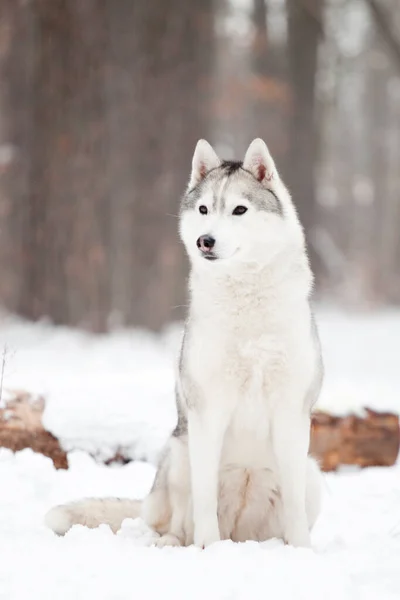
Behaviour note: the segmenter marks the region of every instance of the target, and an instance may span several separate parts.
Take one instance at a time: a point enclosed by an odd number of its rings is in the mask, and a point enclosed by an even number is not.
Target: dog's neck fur
[[[192,266],[189,282],[189,288],[191,299],[189,315],[206,318],[219,313],[252,311],[265,313],[271,309],[274,313],[278,307],[287,307],[307,303],[312,289],[313,279],[305,249],[297,247],[288,249],[278,255],[269,263],[265,265],[255,264],[242,264],[227,272],[217,270],[213,271],[213,265],[206,265]]]

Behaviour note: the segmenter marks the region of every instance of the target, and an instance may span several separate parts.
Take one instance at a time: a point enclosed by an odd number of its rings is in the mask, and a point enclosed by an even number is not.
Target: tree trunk
[[[184,259],[177,233],[177,215],[180,197],[185,185],[196,140],[206,135],[205,123],[208,108],[213,37],[212,0],[190,2],[183,5],[177,0],[160,0],[151,3],[107,0],[32,0],[29,4],[6,1],[2,3],[1,16],[11,28],[3,54],[0,35],[0,72],[7,85],[0,98],[6,126],[0,127],[1,139],[16,151],[1,180],[0,221],[7,234],[0,242],[3,268],[0,296],[8,308],[32,319],[48,316],[57,323],[83,326],[94,331],[102,331],[117,323],[158,328],[182,314],[172,310],[184,300]]]
[[[3,0],[0,4],[0,268],[1,272],[0,291],[1,302],[16,312],[23,312],[23,302],[26,274],[26,259],[23,241],[28,222],[27,206],[29,206],[30,194],[29,178],[30,156],[33,138],[32,117],[30,108],[35,64],[34,53],[35,35],[32,18],[32,10],[29,2],[22,11],[20,4],[12,0]]]
[[[292,194],[308,239],[309,251],[312,266],[318,278],[321,265],[312,243],[313,230],[317,220],[317,207],[315,189],[315,169],[317,157],[317,127],[315,109],[316,102],[315,93],[318,48],[322,30],[323,0],[286,0],[288,15],[288,39],[289,79],[292,91],[292,113],[290,127],[290,134],[289,164],[287,171],[288,185]]]
[[[109,126],[111,146],[111,186],[114,191],[114,208],[112,216],[113,280],[113,306],[115,313],[130,322],[156,328],[183,315],[173,307],[181,304],[184,297],[184,273],[183,250],[178,243],[177,218],[180,197],[184,190],[189,173],[191,158],[197,139],[207,135],[206,124],[210,102],[210,76],[213,39],[212,0],[181,4],[178,0],[154,3],[138,3],[132,12],[132,3],[109,4],[110,37],[112,41],[110,66],[107,83],[109,106]],[[132,63],[132,56],[141,58]]]
[[[286,49],[283,44],[272,43],[269,36],[267,21],[268,13],[268,0],[253,0],[253,8],[252,15],[254,34],[251,50],[252,104],[251,109],[250,138],[259,137],[263,138],[266,142],[277,163],[278,168],[285,178],[288,158],[287,154],[288,148],[287,124],[289,113],[289,97],[286,73]]]

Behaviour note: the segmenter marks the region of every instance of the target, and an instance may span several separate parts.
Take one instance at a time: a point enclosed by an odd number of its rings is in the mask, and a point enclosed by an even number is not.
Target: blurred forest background
[[[224,158],[241,158],[253,136],[264,137],[297,204],[307,234],[319,297],[357,310],[400,302],[400,0],[0,0],[0,305],[30,319],[48,317],[55,322],[103,332],[115,326],[136,325],[156,329],[183,316],[187,265],[177,234],[179,198],[187,181],[196,139],[206,137]]]

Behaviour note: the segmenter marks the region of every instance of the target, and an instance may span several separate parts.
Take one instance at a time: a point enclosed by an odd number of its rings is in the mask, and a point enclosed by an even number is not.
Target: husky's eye
[[[199,208],[199,212],[204,215],[206,215],[208,212],[208,210],[206,206],[204,205],[200,205]]]
[[[240,205],[238,206],[236,206],[232,214],[235,215],[243,215],[248,210],[247,207]]]

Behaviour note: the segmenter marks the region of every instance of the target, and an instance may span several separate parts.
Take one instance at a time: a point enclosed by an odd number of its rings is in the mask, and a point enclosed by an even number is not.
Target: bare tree
[[[20,265],[17,277],[6,277],[14,291],[1,290],[4,300],[30,319],[47,315],[57,322],[79,325],[98,331],[107,329],[110,317],[119,323],[136,324],[157,328],[180,314],[172,312],[173,306],[182,303],[183,273],[182,251],[178,244],[176,215],[196,139],[205,135],[213,40],[213,17],[211,0],[182,3],[177,0],[160,0],[150,3],[129,1],[32,0],[29,4],[7,2],[7,17],[13,28],[12,48],[2,62],[9,84],[6,101],[8,128],[5,136],[19,158],[8,170],[8,179],[3,190],[22,214],[6,271]],[[21,69],[30,72],[23,85],[20,81]],[[23,45],[17,34],[22,26],[26,28]],[[12,255],[19,246],[21,259]]]
[[[395,159],[397,164],[393,164],[393,149],[390,143],[391,131],[394,124],[399,125],[398,99],[393,101],[388,93],[387,84],[388,75],[387,70],[378,67],[373,70],[374,83],[371,95],[371,108],[373,121],[379,134],[371,145],[371,170],[374,176],[375,190],[375,205],[373,229],[374,246],[373,250],[374,280],[377,295],[382,302],[385,298],[396,302],[400,302],[400,280],[397,267],[400,256],[400,246],[398,235],[400,224],[399,193],[396,185],[396,191],[391,194],[392,182],[399,184],[398,171],[398,151]],[[376,35],[387,49],[398,74],[400,74],[400,32],[396,27],[397,2],[384,4],[376,0],[366,0],[375,26]],[[398,135],[396,145],[398,150]]]
[[[317,219],[317,208],[315,190],[315,168],[317,153],[317,128],[315,108],[315,87],[317,67],[318,49],[322,31],[323,0],[286,0],[288,16],[288,41],[289,77],[292,93],[292,111],[290,131],[290,141],[288,173],[288,183],[298,205],[301,220],[309,237],[309,242],[312,241],[312,232]],[[310,258],[315,271],[320,272],[320,263],[311,243],[309,243]]]
[[[287,123],[289,114],[290,92],[287,80],[287,61],[285,44],[272,41],[268,29],[268,0],[253,0],[252,21],[254,34],[251,49],[251,79],[252,83],[251,108],[252,120],[250,125],[249,138],[257,136],[265,139],[273,154],[284,177],[287,171],[288,130]]]

